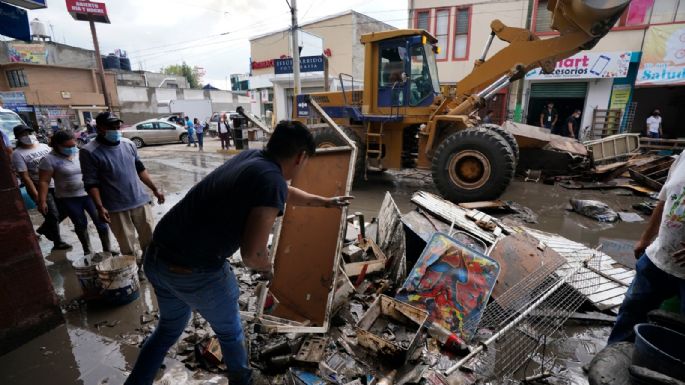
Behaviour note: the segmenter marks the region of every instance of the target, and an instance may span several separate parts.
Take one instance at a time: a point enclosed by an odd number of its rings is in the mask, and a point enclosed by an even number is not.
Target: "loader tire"
[[[437,188],[444,197],[456,203],[491,200],[498,198],[510,183],[514,175],[515,168],[515,156],[511,147],[504,138],[494,131],[483,128],[469,128],[450,135],[442,141],[435,152],[432,161],[432,177]]]
[[[313,132],[314,140],[317,148],[328,148],[333,147],[346,146],[347,144],[332,127],[327,127]],[[350,139],[355,142],[357,149],[357,153],[355,162],[354,179],[355,182],[363,179],[365,169],[364,144],[354,130],[346,127],[342,127],[343,130]]]
[[[505,140],[510,146],[515,156],[516,163],[518,162],[519,158],[520,151],[519,146],[514,135],[502,127],[496,124],[491,124],[485,123],[487,124],[481,124],[481,127],[487,128],[496,132],[505,139]]]

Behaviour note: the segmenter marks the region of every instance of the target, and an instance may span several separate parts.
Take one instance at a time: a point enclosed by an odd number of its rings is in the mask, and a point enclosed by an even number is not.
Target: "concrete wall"
[[[359,40],[360,36],[365,33],[391,29],[395,28],[380,21],[356,12],[351,12],[327,19],[303,25],[301,30],[323,38],[323,49],[330,49],[332,54],[329,58],[329,75],[336,78],[340,73],[351,74],[360,81],[363,77],[363,47]],[[289,31],[280,31],[250,40],[252,60],[258,62],[278,58],[282,55],[291,56],[289,49],[290,36]],[[257,77],[261,75],[274,75],[274,67],[252,70],[252,76]],[[251,89],[260,88],[250,84]]]
[[[34,45],[45,45],[47,53],[46,65],[56,65],[68,67],[87,68],[95,68],[96,64],[94,51],[77,47],[51,42],[35,42]],[[9,63],[8,50],[8,45],[12,45],[13,41],[8,42],[0,42],[0,63]],[[20,44],[28,44],[24,42],[16,42]]]
[[[5,75],[0,77],[0,90],[9,91],[24,91],[28,105],[55,105],[59,106],[82,105],[104,105],[104,98],[95,71],[91,69],[73,68],[15,63],[0,65],[0,72],[15,69],[22,69],[27,79],[28,87],[10,88]],[[113,107],[119,105],[115,74],[106,72],[106,80]]]

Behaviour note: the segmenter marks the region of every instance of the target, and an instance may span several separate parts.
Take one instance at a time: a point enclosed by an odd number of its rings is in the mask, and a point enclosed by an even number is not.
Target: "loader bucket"
[[[610,30],[629,4],[631,0],[550,0],[548,4],[548,8],[552,13],[552,28],[558,31],[562,34],[570,33],[581,30],[590,36],[597,38],[601,38]]]

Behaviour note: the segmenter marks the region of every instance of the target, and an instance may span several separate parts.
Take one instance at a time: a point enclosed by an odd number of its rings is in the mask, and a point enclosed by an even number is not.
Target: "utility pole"
[[[108,110],[112,112],[112,107],[109,94],[107,88],[103,64],[102,63],[102,58],[100,53],[99,44],[96,31],[95,23],[91,15],[89,22],[94,46],[95,54],[96,58],[95,58],[101,84],[102,91],[104,96],[104,100]]]
[[[297,13],[296,0],[290,0],[291,18],[291,32],[293,56],[293,64],[294,86],[294,94],[295,96],[299,94],[301,90],[300,71],[300,60],[299,49],[298,30]]]

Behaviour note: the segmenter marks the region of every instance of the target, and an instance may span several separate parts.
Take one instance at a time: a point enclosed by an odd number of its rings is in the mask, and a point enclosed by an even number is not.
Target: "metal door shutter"
[[[535,83],[531,85],[530,98],[585,98],[587,91],[587,82],[575,82],[553,83],[543,82],[545,83]]]

